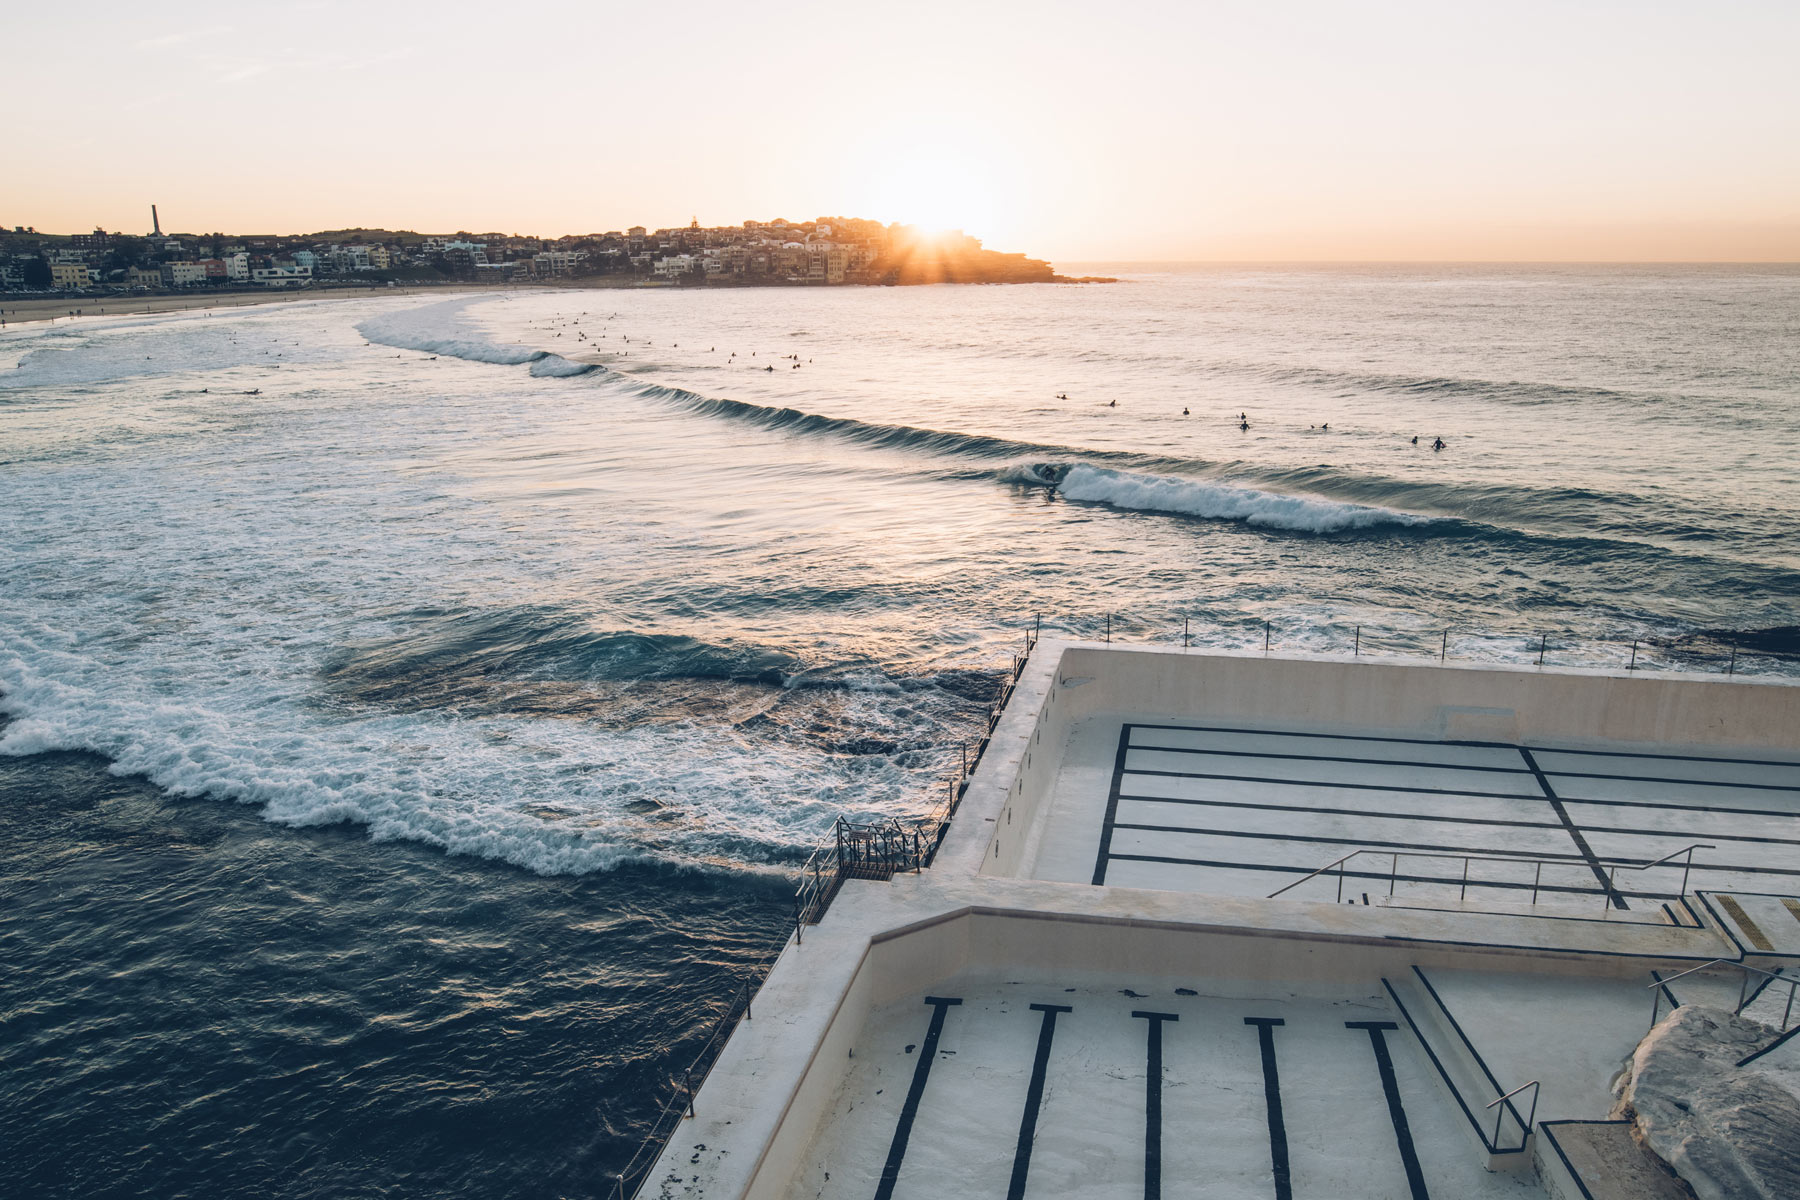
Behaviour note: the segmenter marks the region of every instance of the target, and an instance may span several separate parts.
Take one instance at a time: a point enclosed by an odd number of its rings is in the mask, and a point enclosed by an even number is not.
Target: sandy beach
[[[185,295],[99,296],[84,300],[65,298],[0,302],[0,327],[27,322],[183,311],[200,311],[249,305],[338,298],[367,298],[374,295],[435,295],[487,289],[455,285],[417,288],[349,287]]]

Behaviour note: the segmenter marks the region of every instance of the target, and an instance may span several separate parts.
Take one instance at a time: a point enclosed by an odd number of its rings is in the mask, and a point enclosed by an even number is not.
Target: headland
[[[55,235],[20,226],[0,233],[0,298],[65,300],[126,294],[191,296],[210,293],[287,291],[334,287],[475,286],[538,284],[584,287],[902,286],[927,284],[1082,283],[1113,280],[1058,275],[1048,261],[994,250],[961,231],[935,231],[856,218],[823,217],[807,222],[745,220],[741,225],[625,230],[547,237],[462,231],[445,235],[363,228],[290,235],[162,232],[159,226],[142,236],[96,229],[90,234]]]

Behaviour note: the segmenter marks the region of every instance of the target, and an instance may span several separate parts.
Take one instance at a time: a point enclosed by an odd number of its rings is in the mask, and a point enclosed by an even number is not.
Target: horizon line
[[[1258,266],[1281,265],[1405,266],[1791,266],[1800,267],[1800,259],[1668,259],[1634,258],[1558,259],[1394,258],[1125,258],[1086,257],[1051,260],[1065,265]]]

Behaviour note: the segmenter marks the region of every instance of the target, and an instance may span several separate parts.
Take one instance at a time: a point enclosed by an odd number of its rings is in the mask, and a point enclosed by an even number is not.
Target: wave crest
[[[457,316],[470,305],[485,298],[465,297],[388,313],[360,322],[355,329],[370,341],[398,348],[498,365],[525,365],[556,357],[547,351],[518,345],[506,346],[465,336],[454,336]]]
[[[1038,474],[1054,473],[1056,492],[1067,500],[1100,503],[1126,510],[1174,514],[1212,520],[1234,521],[1258,527],[1315,533],[1335,533],[1386,526],[1405,527],[1433,524],[1436,519],[1391,509],[1273,492],[1206,481],[1121,471],[1078,463],[1065,468],[1035,467]]]
[[[579,376],[606,369],[599,364],[575,362],[551,353],[546,353],[531,362],[529,373],[535,377],[559,378]]]

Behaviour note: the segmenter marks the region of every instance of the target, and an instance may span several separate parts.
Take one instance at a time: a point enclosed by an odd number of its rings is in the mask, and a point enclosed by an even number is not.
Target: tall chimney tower
[[[155,204],[152,205],[153,227],[153,236],[161,236],[160,225]]]

